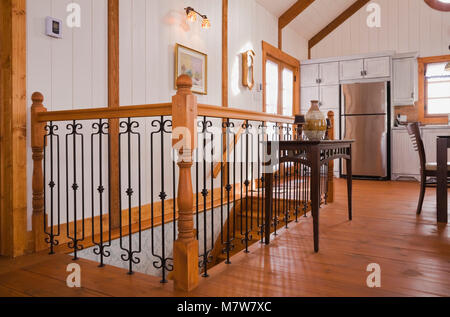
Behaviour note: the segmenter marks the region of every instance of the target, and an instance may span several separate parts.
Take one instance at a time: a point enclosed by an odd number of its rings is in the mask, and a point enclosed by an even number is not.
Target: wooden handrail
[[[294,121],[294,117],[278,115],[270,114],[259,112],[253,111],[249,111],[236,108],[226,108],[202,104],[198,104],[198,112],[199,116],[205,116],[215,118],[226,118],[238,120],[243,120],[256,121],[267,122],[288,123],[292,124]]]
[[[120,118],[137,117],[169,116],[172,115],[172,103],[162,103],[160,104],[155,104],[131,106],[122,106],[118,108],[101,108],[81,109],[62,111],[51,111],[39,113],[36,118],[38,122],[62,121],[79,120],[111,119]]]
[[[165,116],[172,116],[172,103],[160,103],[154,104],[127,106],[122,106],[118,108],[100,108],[82,109],[59,111],[48,111],[37,114],[36,118],[37,122],[63,121],[78,120],[85,120],[108,119],[133,117],[134,118],[142,117]],[[198,104],[198,115],[216,118],[226,118],[238,120],[245,120],[266,122],[289,123],[293,123],[294,117],[269,114],[265,114],[260,112],[250,111],[234,108],[226,108],[210,105]]]

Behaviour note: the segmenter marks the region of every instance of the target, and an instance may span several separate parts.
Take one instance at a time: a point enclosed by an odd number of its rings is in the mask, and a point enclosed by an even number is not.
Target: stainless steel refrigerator
[[[389,107],[389,84],[386,82],[376,82],[374,83],[359,83],[342,85],[341,120],[341,137],[345,139],[354,139],[355,142],[352,148],[353,157],[352,164],[352,172],[355,177],[366,178],[390,179],[389,166]],[[343,163],[342,170],[342,174],[346,176],[346,167]]]

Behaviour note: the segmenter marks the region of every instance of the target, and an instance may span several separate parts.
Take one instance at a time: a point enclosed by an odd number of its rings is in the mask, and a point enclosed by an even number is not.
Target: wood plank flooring
[[[98,268],[96,263],[85,260],[79,260],[82,272],[82,289],[71,289],[66,286],[66,265],[72,261],[69,256],[60,254],[52,256],[42,253],[13,260],[0,258],[0,296],[224,296],[450,296],[450,233],[448,225],[436,224],[435,189],[427,189],[422,216],[415,215],[419,187],[418,183],[354,181],[354,221],[347,221],[345,181],[337,180],[335,203],[321,208],[320,225],[320,253],[314,254],[313,249],[311,217],[301,218],[298,224],[293,223],[273,238],[270,247],[257,243],[251,246],[249,254],[241,253],[232,258],[232,265],[221,264],[210,270],[210,278],[202,278],[199,287],[191,293],[175,292],[172,283],[160,284],[158,278],[136,273],[130,277],[124,270],[112,267]],[[369,263],[378,263],[381,267],[381,288],[370,289],[366,285],[366,279],[369,274],[365,269]]]

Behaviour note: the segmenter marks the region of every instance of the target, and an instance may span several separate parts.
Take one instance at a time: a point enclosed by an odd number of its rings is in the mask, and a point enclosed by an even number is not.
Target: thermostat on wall
[[[46,20],[46,35],[57,38],[62,38],[62,20],[50,17],[47,17]]]

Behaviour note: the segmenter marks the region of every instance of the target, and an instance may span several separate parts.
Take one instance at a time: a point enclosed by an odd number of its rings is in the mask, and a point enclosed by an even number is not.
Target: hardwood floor
[[[336,188],[336,202],[321,209],[320,224],[320,253],[313,254],[312,221],[310,216],[290,225],[289,229],[280,231],[268,247],[257,243],[251,246],[249,254],[241,253],[232,258],[232,265],[221,264],[210,270],[210,278],[202,278],[200,286],[192,293],[174,292],[172,283],[161,285],[158,278],[141,274],[127,275],[124,270],[112,267],[98,268],[96,263],[79,259],[82,276],[82,289],[71,289],[66,286],[66,265],[72,261],[68,255],[49,256],[44,253],[11,260],[0,258],[0,296],[225,296],[450,296],[450,232],[448,226],[436,223],[435,189],[428,189],[421,216],[415,214],[419,187],[418,183],[354,181],[354,221],[347,221],[345,181],[338,180]],[[381,267],[381,288],[370,289],[366,285],[366,279],[369,274],[365,269],[369,263],[378,263]]]

